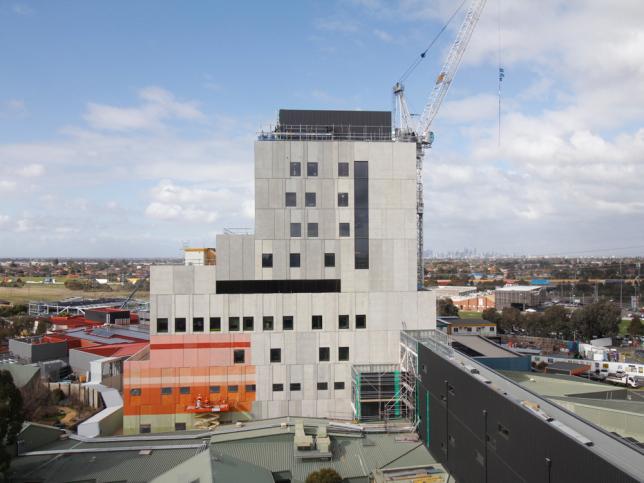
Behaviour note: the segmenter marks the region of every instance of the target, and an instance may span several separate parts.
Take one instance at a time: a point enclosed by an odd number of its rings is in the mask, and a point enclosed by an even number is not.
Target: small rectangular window
[[[360,314],[362,315],[356,315],[356,329],[365,329],[366,327],[366,315]]]
[[[306,192],[305,195],[305,206],[308,207],[315,207],[316,205],[316,193],[314,192]]]
[[[129,392],[130,394],[130,396],[140,396],[141,394],[141,388],[131,388]]]
[[[349,237],[350,235],[350,223],[346,223],[342,222],[344,223],[339,223],[339,236],[342,237]]]
[[[277,363],[281,362],[281,349],[279,348],[274,348],[270,349],[270,362],[273,363]]]
[[[273,255],[269,253],[266,253],[262,254],[262,267],[265,268],[272,268],[273,266]]]
[[[324,256],[324,263],[325,267],[329,268],[331,267],[335,267],[335,253],[325,253]]]
[[[210,317],[210,331],[213,332],[220,332],[221,330],[221,318],[219,317]]]
[[[187,395],[191,393],[190,387],[186,386],[182,386],[184,387],[180,387],[180,394],[185,395]]]
[[[307,165],[307,176],[313,177],[318,176],[318,163],[316,162],[308,162]]]
[[[299,383],[291,383],[290,386],[290,391],[300,391],[301,389],[301,384]]]
[[[186,318],[181,317],[183,318],[175,318],[175,332],[186,332]]]
[[[239,331],[240,329],[240,318],[238,317],[229,317],[229,331]]]
[[[296,207],[296,193],[294,192],[286,192],[285,195],[285,206],[288,207]]]
[[[503,436],[504,438],[509,439],[510,433],[509,429],[500,423],[498,423],[498,430],[499,434]]]
[[[338,165],[338,176],[341,177],[345,177],[349,176],[349,163],[347,162],[339,162]]]
[[[158,318],[156,319],[157,327],[157,333],[167,333],[168,331],[168,319],[166,318]]]
[[[334,389],[337,390],[344,390],[345,388],[345,383],[343,382],[334,382]]]
[[[202,317],[194,317],[193,320],[193,332],[203,332],[204,330],[204,318]]]
[[[321,330],[323,326],[322,317],[322,315],[313,315],[312,318],[312,329],[315,330]]]
[[[218,385],[214,385],[209,387],[209,392],[212,393],[217,394],[215,393],[220,393],[220,386]]]
[[[228,386],[227,387],[227,392],[230,393],[237,393],[239,389],[238,385],[230,385]]]
[[[341,361],[349,361],[349,347],[339,347],[338,350],[338,360]]]
[[[175,428],[175,431],[185,431],[186,429],[186,423],[184,422],[178,422],[174,424]]]
[[[283,384],[273,384],[272,386],[272,390],[275,392],[282,392],[283,390]]]
[[[290,236],[293,237],[301,237],[301,223],[290,223]]]
[[[320,347],[319,350],[319,361],[323,362],[330,361],[330,348],[328,347]]]
[[[291,268],[299,268],[300,266],[300,254],[298,253],[291,253],[289,259],[289,264]]]
[[[172,393],[172,387],[162,387],[161,390],[161,395],[171,395]]]
[[[274,318],[271,316],[264,316],[262,320],[262,326],[263,330],[268,331],[274,330]]]
[[[349,206],[349,202],[348,193],[338,193],[338,207],[347,207]]]
[[[294,323],[293,316],[283,316],[283,329],[284,331],[289,330],[293,330],[294,327]]]
[[[254,384],[249,384],[245,385],[245,392],[256,392],[256,385]]]
[[[241,364],[245,363],[245,351],[242,349],[238,349],[233,351],[234,361],[232,361],[236,364]]]
[[[317,390],[328,390],[328,383],[326,382],[318,382],[317,385]]]
[[[247,317],[243,317],[243,330],[246,331],[253,331],[254,329],[254,318],[251,316],[245,316]]]
[[[149,424],[140,424],[139,429],[139,433],[142,434],[146,434],[151,433],[151,425]]]
[[[348,329],[350,328],[349,315],[339,315],[338,318],[338,328],[341,329]]]
[[[308,223],[307,226],[307,236],[310,237],[318,237],[318,223]]]
[[[301,176],[301,163],[299,162],[290,162],[290,176]]]

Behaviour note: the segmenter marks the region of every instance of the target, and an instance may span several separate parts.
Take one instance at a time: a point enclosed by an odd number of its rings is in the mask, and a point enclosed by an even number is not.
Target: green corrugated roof
[[[28,365],[24,365],[16,363],[0,363],[0,370],[6,370],[10,372],[13,378],[14,383],[17,388],[21,388],[30,382],[40,370],[38,366]]]

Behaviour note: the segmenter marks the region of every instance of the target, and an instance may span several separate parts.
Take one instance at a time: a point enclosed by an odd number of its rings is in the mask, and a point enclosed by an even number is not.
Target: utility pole
[[[623,283],[622,266],[622,262],[620,259],[620,273],[619,271],[620,279],[620,316],[623,309]]]

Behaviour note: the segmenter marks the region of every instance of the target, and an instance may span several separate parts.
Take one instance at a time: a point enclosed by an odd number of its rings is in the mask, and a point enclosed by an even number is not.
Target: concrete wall
[[[67,358],[68,348],[66,342],[60,342],[37,344],[33,344],[29,342],[16,339],[9,339],[9,351],[14,357],[31,363],[40,362],[63,358]]]
[[[69,364],[75,374],[80,375],[84,375],[88,376],[90,371],[90,365],[91,361],[101,359],[105,357],[105,356],[95,354],[76,349],[69,349]]]

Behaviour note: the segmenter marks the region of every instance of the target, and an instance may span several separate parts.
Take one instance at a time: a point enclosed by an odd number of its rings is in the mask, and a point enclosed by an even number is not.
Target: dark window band
[[[341,292],[341,283],[340,279],[300,280],[291,279],[289,280],[253,280],[219,281],[216,282],[216,293],[221,294],[240,294],[263,293],[316,293],[337,292]]]
[[[368,161],[355,161],[354,166],[354,221],[355,219],[354,236],[355,269],[369,269],[369,216]]]

